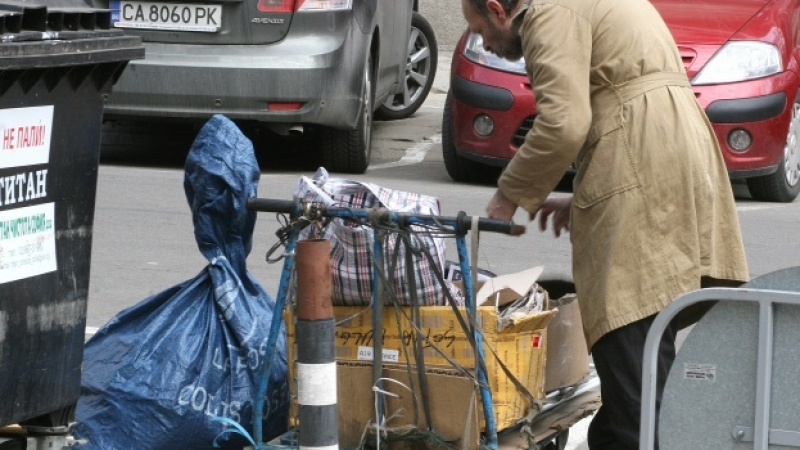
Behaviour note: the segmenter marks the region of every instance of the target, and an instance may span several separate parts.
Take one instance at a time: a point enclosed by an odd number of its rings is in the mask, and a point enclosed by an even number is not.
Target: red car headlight
[[[523,58],[513,61],[508,60],[500,57],[491,52],[484,50],[482,37],[478,34],[470,33],[466,41],[463,53],[466,58],[478,64],[479,64],[499,70],[526,75],[525,62]]]
[[[780,53],[777,47],[769,43],[757,41],[730,41],[719,50],[700,71],[692,81],[693,85],[704,85],[737,82],[764,77],[782,72],[783,68]]]

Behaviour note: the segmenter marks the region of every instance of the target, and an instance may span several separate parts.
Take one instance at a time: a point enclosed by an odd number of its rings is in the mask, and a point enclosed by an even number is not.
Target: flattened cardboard
[[[358,448],[365,428],[374,418],[374,398],[372,388],[372,364],[350,362],[346,363],[339,362],[337,366],[337,392],[338,414],[339,442],[340,448]],[[292,382],[290,390],[293,395],[296,391],[296,383]],[[292,401],[292,410],[296,411],[296,402]],[[294,394],[291,398],[296,399]]]
[[[473,450],[478,448],[479,440],[479,416],[482,414],[478,406],[480,398],[473,381],[454,370],[442,369],[428,369],[425,377],[428,390],[428,401],[432,419],[433,430],[440,436],[457,444],[462,449],[461,442],[469,442],[467,448]],[[416,391],[414,396],[407,390],[393,383],[384,384],[387,391],[394,393],[399,397],[386,396],[388,416],[399,411],[403,412],[402,417],[394,417],[388,423],[390,427],[415,424],[418,429],[427,429],[427,422],[421,396],[419,391],[420,387],[416,370],[409,372],[405,367],[386,367],[383,372],[384,376],[398,381],[410,387],[414,386]],[[416,402],[419,419],[418,423],[414,424],[414,402]]]
[[[458,448],[465,448],[460,443],[468,441],[467,450],[478,450],[480,440],[479,421],[481,414],[479,393],[471,379],[452,369],[428,369],[426,378],[433,429],[438,436],[456,443]],[[375,422],[372,364],[359,362],[337,362],[338,427],[340,448],[357,448],[368,425]],[[383,390],[395,395],[385,395],[387,424],[389,428],[413,427],[423,431],[427,429],[427,422],[419,390],[419,379],[416,371],[409,372],[405,366],[384,365],[382,377],[394,379],[415,390],[410,391],[392,382],[384,382]],[[296,383],[290,383],[292,398],[296,398]],[[292,401],[292,416],[296,417],[297,403]],[[417,403],[418,416],[415,421],[414,402]],[[396,445],[391,448],[397,450],[403,446]],[[298,425],[293,419],[292,425]]]
[[[546,351],[545,392],[549,392],[563,387],[575,385],[588,375],[589,369],[589,354],[584,336],[581,316],[577,298],[573,293],[551,303],[557,308],[558,314],[547,324],[547,333],[548,339]]]
[[[490,305],[501,306],[514,301],[523,296],[531,289],[536,282],[543,271],[543,266],[538,266],[519,272],[505,275],[501,275],[478,283],[479,286],[476,294],[477,306]]]

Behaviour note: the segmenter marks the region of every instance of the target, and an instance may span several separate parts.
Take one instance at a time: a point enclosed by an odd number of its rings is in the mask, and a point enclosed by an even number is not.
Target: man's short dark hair
[[[468,0],[474,9],[484,16],[488,14],[488,9],[486,4],[488,0]],[[509,14],[513,11],[521,0],[497,0],[503,7],[506,13]]]

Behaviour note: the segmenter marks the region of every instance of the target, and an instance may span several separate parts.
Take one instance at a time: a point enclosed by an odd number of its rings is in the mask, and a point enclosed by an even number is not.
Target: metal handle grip
[[[478,230],[482,231],[499,233],[517,236],[524,234],[526,230],[526,226],[516,224],[511,220],[504,220],[484,218],[478,218]],[[464,232],[469,231],[472,226],[472,218],[462,211],[458,213],[457,218],[458,228]]]
[[[260,198],[252,198],[247,201],[247,206],[248,210],[262,212],[270,212],[291,214],[296,209],[296,202],[289,200],[270,199]]]
[[[517,236],[524,234],[527,228],[523,225],[516,224],[512,221],[500,220],[496,219],[480,218],[478,221],[478,229],[481,231],[493,232],[507,234]]]

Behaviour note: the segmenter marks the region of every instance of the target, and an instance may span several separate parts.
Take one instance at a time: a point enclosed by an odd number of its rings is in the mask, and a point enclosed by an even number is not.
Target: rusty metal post
[[[298,354],[298,411],[299,431],[298,442],[300,450],[338,450],[337,386],[334,333],[335,325],[332,307],[332,287],[330,263],[331,241],[320,239],[298,241],[296,253],[297,287],[297,314],[296,335]]]

